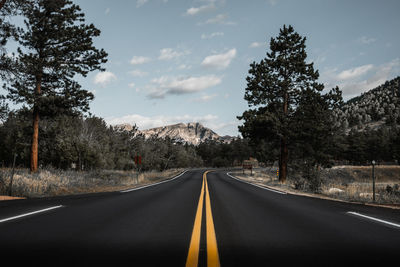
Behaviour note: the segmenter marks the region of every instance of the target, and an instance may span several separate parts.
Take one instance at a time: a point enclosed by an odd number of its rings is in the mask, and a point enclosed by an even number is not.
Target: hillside
[[[372,129],[376,129],[385,125],[400,124],[400,77],[396,78],[386,82],[378,87],[371,90],[349,100],[343,105],[341,109],[334,112],[338,122],[343,128],[348,130],[354,128],[362,130],[368,127]]]

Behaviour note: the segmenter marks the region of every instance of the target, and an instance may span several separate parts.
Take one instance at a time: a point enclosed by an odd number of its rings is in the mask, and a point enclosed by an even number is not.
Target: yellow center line
[[[204,193],[204,187],[205,183],[204,174],[203,177],[202,188],[198,204],[195,220],[192,234],[191,239],[189,250],[186,262],[186,267],[197,267],[198,263],[200,245],[201,227],[202,215],[203,211]]]
[[[220,267],[219,257],[216,237],[211,208],[211,204],[208,187],[207,180],[206,176],[205,178],[206,196],[206,218],[207,240],[207,266],[210,267]]]
[[[198,204],[194,225],[188,254],[186,263],[186,267],[197,267],[198,265],[201,231],[201,226],[203,209],[204,197],[204,193],[206,193],[206,199],[205,197],[206,207],[206,229],[207,251],[207,267],[220,267],[219,257],[216,237],[212,214],[211,207],[211,203],[208,188],[207,180],[207,176],[206,176],[209,171],[206,171],[203,176],[202,188]]]

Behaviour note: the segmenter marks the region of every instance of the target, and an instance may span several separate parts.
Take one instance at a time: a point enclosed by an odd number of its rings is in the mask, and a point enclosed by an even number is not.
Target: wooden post
[[[14,154],[13,163],[11,177],[10,176],[9,191],[9,196],[12,196],[12,188],[13,178],[15,170],[15,166],[17,154],[15,152]]]

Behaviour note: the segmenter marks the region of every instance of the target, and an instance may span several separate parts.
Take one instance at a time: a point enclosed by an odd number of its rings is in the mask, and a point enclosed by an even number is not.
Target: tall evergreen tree
[[[35,172],[38,168],[38,146],[39,120],[41,116],[52,116],[62,113],[76,113],[80,111],[87,111],[89,107],[89,101],[93,99],[93,94],[83,89],[75,79],[76,74],[86,77],[89,71],[100,70],[105,70],[100,66],[107,61],[107,54],[103,49],[99,50],[93,44],[93,38],[100,35],[100,31],[92,24],[85,24],[84,14],[79,7],[68,0],[28,0],[22,9],[22,14],[25,18],[25,27],[19,29],[18,68],[19,75],[14,76],[8,90],[8,96],[13,102],[26,104],[31,109],[33,118],[33,128],[31,154],[31,171]]]
[[[313,97],[310,93],[320,94],[324,87],[323,84],[317,82],[319,75],[318,71],[314,70],[313,63],[306,63],[307,54],[305,50],[306,46],[305,44],[306,38],[299,35],[292,26],[288,26],[284,25],[277,37],[270,40],[270,50],[265,58],[258,63],[254,62],[250,65],[249,75],[246,79],[247,85],[244,98],[253,109],[246,111],[238,118],[244,120],[244,124],[238,128],[244,137],[257,137],[266,140],[275,147],[279,147],[279,179],[282,183],[286,181],[289,156],[289,143],[294,141],[291,137],[295,136],[297,130],[294,124],[297,108],[305,98],[306,91],[309,98]]]

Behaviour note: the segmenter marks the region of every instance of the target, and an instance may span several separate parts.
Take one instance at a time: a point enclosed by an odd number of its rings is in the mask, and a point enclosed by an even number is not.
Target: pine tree
[[[320,93],[323,89],[323,85],[317,82],[319,76],[318,71],[314,70],[313,63],[306,63],[307,54],[305,50],[306,46],[305,44],[306,38],[299,35],[292,26],[288,26],[284,25],[277,37],[270,40],[270,52],[268,52],[266,58],[257,63],[253,62],[250,66],[245,97],[250,107],[254,106],[256,109],[248,111],[238,118],[245,121],[243,126],[238,128],[244,136],[250,136],[257,132],[262,135],[265,130],[267,133],[266,138],[274,136],[273,140],[279,140],[279,144],[275,143],[275,146],[280,146],[279,171],[279,178],[281,182],[285,182],[287,175],[287,168],[289,156],[288,146],[290,141],[291,132],[296,130],[291,123],[291,119],[295,111],[296,107],[299,103],[301,92],[309,88]],[[254,129],[253,125],[262,123],[264,127]],[[272,129],[264,128],[271,125]]]
[[[338,108],[342,105],[342,94],[338,87],[336,87],[326,94],[322,94],[318,91],[311,88],[306,89],[301,92],[298,106],[297,106],[291,121],[291,126],[297,130],[290,132],[293,134],[290,138],[292,142],[292,147],[294,151],[292,158],[312,169],[319,169],[320,166],[329,166],[331,158],[335,154],[336,146],[335,137],[341,130],[340,126],[335,125],[334,110]]]
[[[75,113],[89,110],[89,101],[93,99],[93,94],[83,89],[75,79],[76,75],[86,76],[89,71],[102,70],[101,64],[106,62],[107,53],[103,49],[99,50],[93,46],[93,38],[100,35],[100,31],[93,24],[87,25],[80,7],[67,0],[28,0],[22,9],[22,14],[25,18],[25,27],[19,29],[18,68],[19,74],[13,77],[8,96],[14,103],[23,103],[31,109],[33,118],[33,128],[31,154],[31,171],[35,172],[38,168],[38,146],[39,120],[41,116],[52,116],[62,113]]]

